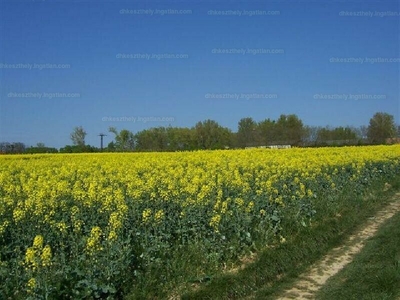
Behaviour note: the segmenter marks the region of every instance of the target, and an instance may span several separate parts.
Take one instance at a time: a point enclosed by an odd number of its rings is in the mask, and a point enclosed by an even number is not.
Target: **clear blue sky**
[[[239,119],[252,116],[257,122],[267,118],[277,119],[280,114],[296,114],[308,125],[352,126],[367,125],[373,114],[379,110],[395,115],[396,123],[400,122],[399,87],[400,50],[399,45],[399,1],[193,1],[56,1],[0,0],[0,141],[17,142],[33,145],[39,142],[58,148],[71,143],[69,136],[75,126],[82,125],[87,132],[86,143],[99,146],[99,133],[108,131],[109,126],[136,131],[157,126],[193,126],[196,122],[211,118],[236,132]],[[176,58],[118,58],[118,54],[164,55],[183,55]],[[241,93],[258,97],[267,94],[273,98],[240,98]],[[33,64],[55,64],[58,68],[43,67],[34,69]],[[134,121],[133,117],[154,118],[148,122]],[[107,134],[105,145],[112,140],[112,134]],[[107,117],[119,118],[123,121],[109,121]],[[241,49],[260,53],[240,53]],[[263,53],[273,49],[282,53]],[[212,53],[219,51],[230,51],[235,53]],[[349,99],[353,94],[362,99]],[[336,63],[337,58],[348,60]],[[157,120],[164,117],[170,121]],[[385,58],[387,62],[376,62]]]

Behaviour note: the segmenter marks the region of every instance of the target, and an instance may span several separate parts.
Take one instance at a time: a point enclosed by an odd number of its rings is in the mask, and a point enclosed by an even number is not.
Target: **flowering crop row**
[[[283,239],[280,225],[282,220],[289,217],[285,212],[294,212],[290,217],[300,226],[309,226],[318,212],[314,206],[315,201],[323,201],[320,195],[337,192],[349,182],[361,189],[375,180],[398,173],[400,169],[400,146],[373,146],[337,148],[270,150],[266,149],[167,153],[145,153],[0,156],[0,281],[4,283],[0,295],[6,297],[15,296],[23,298],[36,296],[84,298],[118,294],[154,265],[164,265],[171,253],[197,243],[203,243],[208,251],[215,254],[219,262],[233,258],[253,247],[265,246],[275,235]]]

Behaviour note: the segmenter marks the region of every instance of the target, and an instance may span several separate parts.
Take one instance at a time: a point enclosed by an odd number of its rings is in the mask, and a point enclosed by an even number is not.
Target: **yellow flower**
[[[110,242],[116,241],[118,237],[116,232],[113,230],[111,231],[110,232],[107,239],[108,239],[109,243]]]
[[[275,198],[275,203],[280,204],[278,205],[284,206],[283,200],[282,196],[278,196],[280,197]]]
[[[60,223],[56,223],[58,224],[56,225],[58,229],[61,233],[67,233],[67,226],[65,222],[58,222]]]
[[[76,233],[80,233],[82,228],[83,222],[84,221],[78,220],[74,220],[73,225],[73,231]]]
[[[10,222],[6,220],[7,221],[4,221],[2,225],[0,227],[0,235],[2,235],[6,230],[10,223]]]
[[[33,243],[33,247],[37,249],[42,249],[43,245],[43,236],[39,235],[38,235],[36,236],[35,237]]]
[[[209,225],[213,228],[215,232],[219,232],[219,224],[221,220],[221,216],[218,214],[217,214],[212,217],[210,222]]]
[[[156,223],[160,223],[163,220],[164,214],[163,210],[158,210],[156,213],[154,218]]]
[[[36,288],[36,279],[34,278],[30,278],[27,283],[28,291],[29,292],[30,292]]]
[[[142,214],[142,219],[143,223],[147,223],[149,220],[151,216],[152,212],[152,210],[148,208],[149,209],[145,209]]]
[[[51,261],[52,255],[51,249],[49,245],[47,245],[43,248],[41,256],[42,267],[46,267],[51,265]]]
[[[29,268],[33,268],[31,269],[36,270],[38,267],[38,261],[36,257],[36,252],[34,248],[30,247],[26,250],[25,259],[25,265]]]
[[[47,244],[43,249],[43,238],[41,235],[37,235],[34,239],[32,247],[27,248],[25,255],[25,257],[24,264],[26,268],[31,269],[34,271],[38,269],[39,269],[40,266],[45,267],[50,266],[51,264],[52,253],[51,252],[51,247]]]
[[[243,199],[239,198],[235,198],[235,203],[240,207],[241,207],[245,204],[244,203]]]
[[[246,211],[248,213],[250,213],[251,212],[254,206],[254,202],[252,201],[251,200],[247,206]]]
[[[119,212],[112,212],[109,219],[109,227],[113,229],[120,229],[122,226],[122,220],[121,222],[122,217]]]
[[[92,228],[89,238],[87,239],[86,246],[86,252],[91,255],[95,254],[97,252],[102,250],[103,249],[101,246],[101,241],[102,231],[100,227],[96,226]]]
[[[20,208],[16,208],[15,210],[14,208],[13,214],[13,218],[15,222],[16,223],[17,223],[25,218],[25,211]]]
[[[222,201],[222,205],[221,212],[223,214],[225,214],[228,208],[228,201],[224,201],[223,203]]]

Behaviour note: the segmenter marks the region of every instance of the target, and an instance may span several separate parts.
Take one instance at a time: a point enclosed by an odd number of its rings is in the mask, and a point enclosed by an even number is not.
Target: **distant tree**
[[[355,132],[357,139],[361,140],[365,140],[367,137],[367,133],[368,127],[364,125],[357,127],[353,127],[351,128],[353,132]]]
[[[371,118],[369,124],[367,134],[368,138],[372,144],[380,144],[385,143],[387,138],[392,138],[396,136],[396,128],[393,115],[386,113],[382,112],[378,112]]]
[[[335,128],[331,128],[327,126],[328,127],[319,128],[317,132],[317,145],[350,145],[358,143],[358,136],[355,128],[348,127],[344,127],[340,126]]]
[[[32,146],[28,148],[26,148],[25,153],[33,154],[36,153],[56,153],[59,151],[55,148],[50,147],[46,147],[44,143],[37,143],[37,145],[36,146]]]
[[[152,133],[150,129],[147,129],[140,131],[135,134],[136,148],[139,151],[152,151],[154,146],[153,144],[154,142],[154,138]]]
[[[70,137],[72,141],[73,145],[80,146],[82,146],[81,147],[85,145],[85,138],[87,133],[86,132],[81,125],[80,127],[75,127],[73,131],[70,136]]]
[[[305,132],[304,128],[303,123],[298,117],[298,116],[294,114],[286,115],[282,114],[279,118],[276,123],[276,137],[280,143],[287,143],[293,145],[300,145],[305,136]]]
[[[133,133],[128,130],[124,129],[122,129],[119,133],[115,127],[110,127],[108,132],[114,133],[115,137],[115,147],[117,151],[131,151],[134,149],[135,143],[135,137]]]
[[[230,137],[230,144],[232,148],[238,148],[239,146],[238,138],[237,137],[237,133],[235,132],[231,132]]]
[[[364,139],[366,139],[368,134],[368,126],[363,125],[359,127],[359,130],[361,134],[361,138]]]
[[[26,147],[24,143],[18,142],[16,142],[12,144],[13,153],[17,153],[20,154],[25,152]]]
[[[249,146],[255,146],[257,143],[257,134],[258,128],[257,124],[252,118],[248,117],[247,118],[243,118],[239,121],[238,126],[237,138],[238,146],[243,148]]]
[[[0,153],[7,154],[20,154],[25,152],[26,148],[25,144],[20,142],[8,143],[10,142],[1,142],[0,145]]]
[[[321,144],[325,143],[332,140],[332,132],[333,130],[328,126],[324,127],[320,127],[317,132],[317,141]]]
[[[195,149],[195,134],[194,130],[189,128],[172,127],[168,127],[166,128],[166,132],[168,143],[168,150],[174,151],[193,150]]]
[[[9,153],[10,145],[10,143],[6,142],[1,142],[0,145],[0,153],[5,154]]]
[[[81,146],[77,145],[67,145],[64,147],[60,148],[59,152],[62,153],[87,153],[98,152],[99,150],[98,148],[88,145]]]
[[[304,137],[304,141],[306,144],[307,145],[314,145],[314,146],[318,145],[318,133],[321,128],[322,127],[316,126],[305,126],[304,129],[305,136]]]
[[[353,129],[349,127],[344,127],[340,126],[333,129],[332,136],[334,140],[341,140],[343,141],[348,140],[346,141],[352,140],[356,140],[357,138],[357,134]]]
[[[169,127],[159,127],[147,129],[140,131],[135,134],[135,149],[138,151],[180,151],[200,149],[222,149],[226,147],[229,147],[234,144],[234,134],[228,129],[219,125],[217,122],[210,120],[205,120],[207,121],[197,123],[195,127],[191,128]]]
[[[194,149],[193,145],[194,143],[193,132],[194,131],[188,128],[184,128],[174,127],[169,126],[167,127],[159,127],[147,129],[140,131],[135,134],[135,143],[136,141],[135,149],[139,151],[169,151],[186,150],[190,150]]]
[[[231,146],[231,131],[227,128],[223,127],[213,120],[208,119],[202,122],[198,122],[193,129],[194,129],[196,148],[199,149],[223,149]]]
[[[167,150],[170,144],[170,143],[168,140],[167,131],[165,127],[157,127],[152,129],[153,145],[153,150],[158,151],[163,151]]]
[[[140,151],[164,151],[168,150],[170,143],[168,139],[167,129],[164,127],[155,127],[157,128],[152,128],[140,131],[141,132],[136,133],[135,137],[136,145],[136,149]]]
[[[111,142],[107,145],[106,151],[111,152],[117,151],[116,150],[115,144],[113,141]]]
[[[273,144],[279,139],[277,136],[276,120],[272,120],[268,118],[258,123],[258,129],[260,141],[260,144],[263,145]]]
[[[286,125],[288,133],[288,140],[291,145],[300,145],[304,139],[306,135],[306,131],[305,131],[303,122],[302,121],[298,116],[294,114],[290,114],[289,116],[288,114],[286,121]]]

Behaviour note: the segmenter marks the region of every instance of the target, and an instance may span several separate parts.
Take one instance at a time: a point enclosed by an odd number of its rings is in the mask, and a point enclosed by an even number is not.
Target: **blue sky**
[[[87,133],[86,143],[99,146],[99,133],[108,131],[111,126],[136,132],[145,128],[160,126],[193,126],[197,122],[210,118],[235,131],[239,120],[244,117],[253,117],[257,122],[267,118],[277,119],[280,114],[296,114],[308,125],[352,126],[367,125],[374,112],[382,111],[391,113],[400,124],[399,84],[400,52],[399,1],[197,1],[54,1],[0,0],[0,141],[17,142],[33,145],[39,142],[58,148],[71,143],[69,136],[75,126],[83,126]],[[112,133],[105,137],[105,145],[112,140]]]

